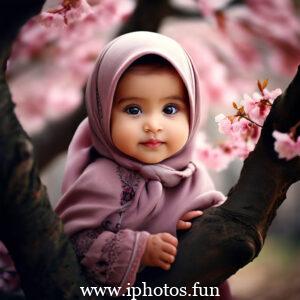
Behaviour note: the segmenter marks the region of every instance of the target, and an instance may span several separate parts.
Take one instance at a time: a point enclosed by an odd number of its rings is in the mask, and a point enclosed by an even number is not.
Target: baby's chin
[[[165,153],[159,154],[155,153],[154,152],[152,156],[151,153],[148,153],[148,155],[131,155],[127,154],[129,157],[143,164],[153,165],[154,164],[162,164],[167,160],[172,157],[176,155],[183,150],[184,146],[183,146],[175,152],[173,154],[173,152],[168,155]]]
[[[153,164],[158,164],[165,160],[166,159],[135,159],[141,163],[150,165]]]
[[[143,157],[139,156],[140,157],[131,156],[131,158],[132,158],[143,164],[147,164],[149,165],[154,164],[158,164],[162,162],[168,158],[169,157],[164,157],[144,156]]]

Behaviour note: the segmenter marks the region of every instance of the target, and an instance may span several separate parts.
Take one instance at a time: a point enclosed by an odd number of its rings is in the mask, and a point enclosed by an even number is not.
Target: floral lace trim
[[[121,181],[122,187],[121,198],[120,202],[122,207],[118,213],[118,220],[115,226],[111,231],[116,232],[120,231],[122,219],[123,214],[126,210],[135,196],[141,177],[135,172],[126,169],[120,166],[117,167],[117,172]],[[102,250],[103,258],[107,264],[106,275],[106,281],[110,282],[109,276],[114,273],[114,265],[118,258],[121,253],[120,244],[124,234],[121,232],[115,235],[105,246]],[[104,228],[108,228],[112,229],[111,222],[107,220],[101,224]]]
[[[121,231],[120,233],[122,218],[123,214],[129,206],[132,200],[134,199],[141,177],[136,173],[119,166],[117,168],[117,172],[121,181],[122,189],[120,200],[121,206],[120,210],[110,217],[103,221],[100,227],[81,231],[73,235],[71,239],[74,249],[79,261],[81,261],[99,235],[105,231],[109,231],[115,234],[111,237],[104,241],[104,246],[101,251],[101,260],[91,268],[86,270],[89,279],[94,282],[97,282],[97,278],[101,277],[101,281],[109,283],[113,281],[114,268],[118,259],[123,249],[119,246],[123,244],[122,240],[127,236]]]
[[[137,188],[141,177],[138,173],[128,170],[120,166],[117,167],[117,172],[121,181],[122,185],[121,201],[121,205],[123,206],[130,202],[134,199]]]
[[[117,172],[121,182],[122,186],[122,191],[120,197],[120,202],[121,206],[119,210],[109,217],[103,221],[101,225],[104,230],[110,231],[116,233],[121,229],[122,220],[124,212],[125,212],[135,197],[139,184],[141,177],[135,172],[126,169],[120,166],[117,166]]]
[[[79,232],[74,234],[70,239],[73,245],[73,247],[78,258],[81,261],[91,246],[95,239],[103,232],[103,228],[99,226],[99,228],[83,230]]]
[[[105,282],[109,284],[119,284],[119,282],[115,283],[115,279],[113,278],[115,273],[114,269],[119,258],[122,252],[122,246],[127,235],[121,231],[120,232],[111,236],[104,241],[103,240],[104,246],[101,250],[101,261],[99,261],[91,267],[85,269],[86,274],[89,280],[97,284],[100,282]],[[71,237],[71,241],[76,254],[79,261],[82,260],[94,241],[104,230],[100,227],[95,229],[84,230],[80,232],[75,234]]]
[[[110,277],[114,272],[114,266],[120,255],[121,254],[120,243],[122,239],[122,236],[121,231],[119,234],[115,234],[112,239],[107,239],[105,246],[101,249],[103,263],[106,265],[105,272],[103,272],[105,282],[111,282],[114,280]]]

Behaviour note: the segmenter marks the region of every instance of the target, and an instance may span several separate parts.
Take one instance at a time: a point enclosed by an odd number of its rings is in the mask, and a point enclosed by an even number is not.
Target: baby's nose
[[[155,133],[162,130],[163,129],[162,124],[160,119],[154,116],[148,118],[147,119],[144,124],[143,128],[145,132],[151,132]]]

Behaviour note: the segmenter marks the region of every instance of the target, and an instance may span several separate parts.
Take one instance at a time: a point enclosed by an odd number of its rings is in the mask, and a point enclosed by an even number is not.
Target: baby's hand
[[[189,229],[192,225],[192,223],[190,222],[186,222],[194,218],[201,216],[203,213],[203,211],[199,210],[194,210],[186,213],[178,220],[176,227],[177,230],[185,230]]]
[[[175,254],[176,256],[178,242],[177,238],[172,235],[168,233],[159,233],[157,234],[151,234],[148,239],[146,248],[141,261],[142,264],[148,266],[154,266],[159,267],[165,270],[169,270],[171,266],[175,259]]]

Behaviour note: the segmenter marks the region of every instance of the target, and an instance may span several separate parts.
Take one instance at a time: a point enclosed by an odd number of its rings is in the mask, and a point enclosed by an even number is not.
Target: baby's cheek
[[[117,113],[113,115],[111,123],[111,134],[116,136],[117,135],[123,135],[124,127],[126,127],[128,123],[127,121],[126,123],[126,119],[122,113]]]
[[[180,124],[180,123],[176,125],[178,126],[174,126],[172,132],[173,147],[177,149],[174,150],[179,151],[185,145],[188,138],[189,132],[189,130],[188,125],[187,125],[183,123]]]
[[[112,124],[112,138],[115,145],[119,148],[123,148],[123,152],[127,151],[127,149],[131,148],[132,143],[133,144],[137,142],[138,137],[137,128],[138,128],[134,123],[129,120],[119,119],[116,123]]]

